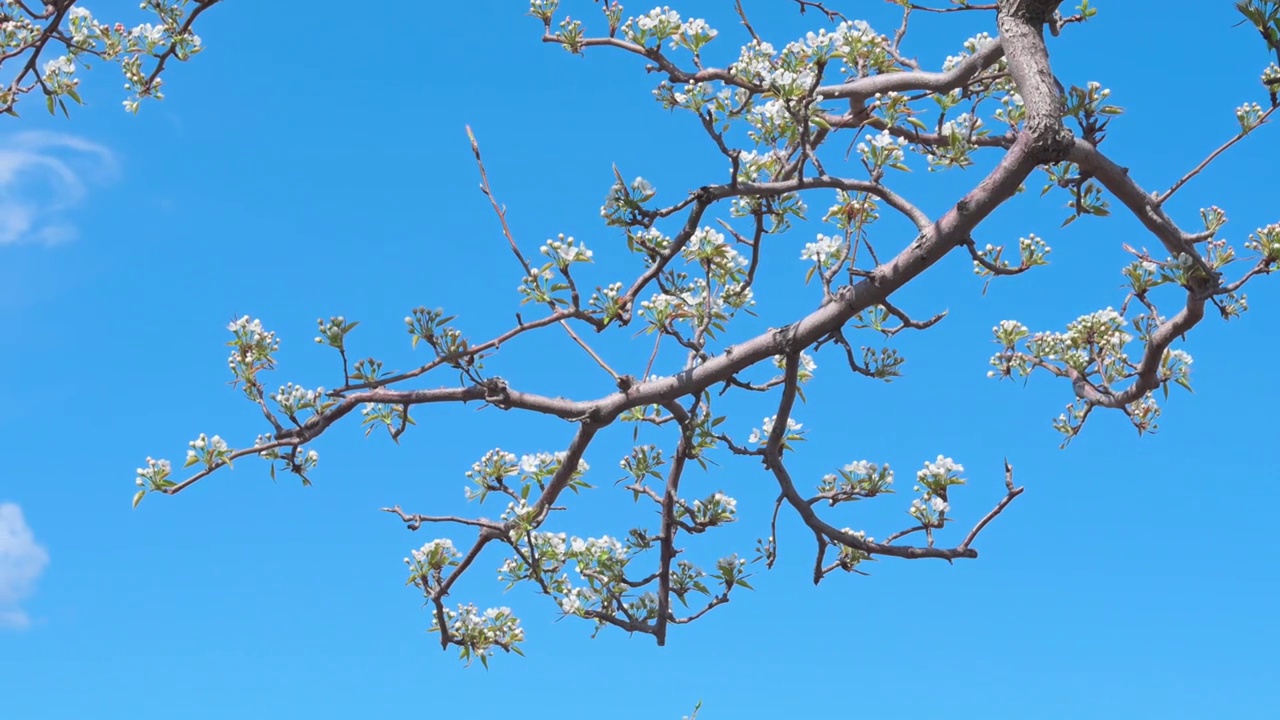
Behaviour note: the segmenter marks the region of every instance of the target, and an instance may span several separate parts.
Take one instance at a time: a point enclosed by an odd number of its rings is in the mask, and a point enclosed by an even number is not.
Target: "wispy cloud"
[[[13,503],[0,503],[0,628],[23,628],[30,624],[30,618],[19,605],[33,592],[35,583],[49,561],[48,552],[35,541],[34,534],[26,523],[20,506]]]
[[[86,181],[105,177],[115,169],[114,155],[107,148],[69,134],[31,130],[0,138],[0,245],[22,242],[53,244],[74,239],[77,235],[75,208],[86,195]]]

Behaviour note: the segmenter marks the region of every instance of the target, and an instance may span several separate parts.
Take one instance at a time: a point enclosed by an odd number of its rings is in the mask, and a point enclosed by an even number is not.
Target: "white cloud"
[[[115,169],[114,156],[108,149],[73,135],[41,131],[20,132],[0,140],[0,245],[22,242],[53,244],[74,239],[78,234],[75,222],[75,206],[81,202],[86,192],[85,178],[101,178]]]
[[[35,583],[49,561],[48,552],[36,543],[33,533],[26,523],[20,507],[13,503],[0,503],[0,628],[24,628],[30,623],[30,619],[19,604],[33,592]]]

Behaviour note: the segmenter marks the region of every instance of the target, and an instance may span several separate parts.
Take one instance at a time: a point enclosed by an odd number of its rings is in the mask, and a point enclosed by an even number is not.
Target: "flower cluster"
[[[448,634],[461,648],[461,657],[469,664],[472,659],[479,658],[484,666],[488,666],[488,658],[493,656],[494,647],[520,654],[518,644],[525,639],[524,631],[518,619],[508,607],[490,608],[482,614],[474,604],[459,604],[457,610],[443,609]],[[437,616],[433,615],[432,632],[441,632]]]
[[[1257,102],[1245,103],[1235,109],[1235,115],[1243,133],[1247,133],[1253,130],[1261,123],[1264,112],[1261,106]]]
[[[811,356],[801,351],[798,359],[797,378],[797,382],[804,383],[812,379],[814,371],[816,370],[816,363]],[[773,363],[776,368],[780,370],[785,370],[786,357],[782,355],[773,356]]]
[[[411,557],[404,558],[404,562],[411,570],[407,583],[421,588],[429,597],[439,587],[443,577],[443,572],[446,568],[458,566],[457,560],[461,555],[449,538],[430,540],[420,548],[411,551]]]
[[[925,463],[924,468],[917,472],[915,491],[921,493],[920,497],[914,499],[908,513],[926,527],[941,527],[945,521],[945,515],[950,507],[947,501],[948,489],[953,486],[964,484],[964,480],[960,475],[964,470],[963,466],[948,457],[939,454],[935,461]]]
[[[948,55],[944,61],[943,66],[943,71],[950,71],[959,65],[970,56],[996,41],[988,33],[983,32],[966,40],[963,46],[963,51],[956,55]]]
[[[686,515],[693,523],[695,528],[699,530],[736,521],[737,508],[737,501],[721,492],[716,492],[707,498],[693,501],[687,513],[683,508],[677,510],[677,519],[686,519]]]
[[[220,436],[214,435],[211,439],[202,433],[194,440],[189,442],[184,468],[201,463],[209,470],[221,464],[231,465],[230,459],[233,451]]]
[[[148,97],[163,98],[158,75],[163,57],[184,61],[203,50],[202,40],[190,28],[190,21],[215,3],[204,3],[188,17],[185,8],[188,0],[142,0],[140,8],[154,12],[158,23],[140,23],[129,30],[121,23],[104,23],[95,18],[89,10],[79,5],[70,8],[63,19],[65,25],[43,26],[43,16],[34,15],[24,6],[6,3],[0,17],[0,35],[10,57],[26,52],[33,55],[25,70],[0,92],[0,112],[10,112],[21,94],[34,89],[35,85],[25,85],[25,78],[45,51],[62,53],[39,64],[39,86],[46,97],[47,108],[51,114],[57,109],[67,112],[65,98],[80,104],[79,81],[75,74],[79,66],[89,67],[82,59],[88,57],[120,64],[126,80],[125,87],[134,96],[122,102],[127,111],[137,112],[141,98]],[[144,58],[153,61],[144,67]]]
[[[562,269],[566,268],[573,263],[590,262],[593,254],[582,242],[576,242],[574,238],[559,234],[556,239],[547,241],[540,249],[541,254],[548,256],[556,266]]]
[[[880,494],[893,492],[891,487],[895,476],[888,464],[880,465],[863,460],[859,460],[846,465],[834,473],[824,475],[818,486],[819,494],[833,506],[843,502],[873,497]]]
[[[349,322],[342,316],[335,316],[326,321],[321,318],[316,320],[319,334],[315,339],[315,343],[326,345],[341,351],[345,350],[345,336],[360,323],[356,322]]]
[[[137,477],[135,483],[138,487],[154,490],[158,490],[170,487],[174,484],[170,479],[172,467],[168,460],[147,457],[144,462],[148,465],[144,468],[139,468],[135,470]]]
[[[1020,237],[1018,242],[1019,252],[1019,263],[1015,268],[1004,256],[1005,247],[989,244],[977,252],[980,259],[974,259],[974,273],[981,277],[991,277],[997,273],[987,266],[993,266],[1001,270],[1025,271],[1030,268],[1049,264],[1047,257],[1052,251],[1051,247],[1042,239],[1033,233],[1025,237]]]
[[[1266,261],[1272,265],[1280,262],[1280,223],[1272,223],[1255,231],[1249,235],[1247,240],[1244,244],[1245,248],[1258,253],[1263,256]]]
[[[262,388],[257,379],[257,372],[273,369],[275,365],[273,354],[279,350],[280,343],[274,332],[266,331],[260,320],[244,316],[227,325],[227,329],[233,333],[233,340],[228,344],[233,348],[228,358],[228,365],[234,376],[234,384],[243,383],[246,395],[254,400],[260,400],[262,396]]]
[[[776,416],[769,416],[762,420],[761,428],[753,428],[749,436],[749,442],[753,444],[765,444],[775,428]],[[803,425],[788,417],[786,424],[782,442],[782,449],[788,449],[790,442],[803,440]]]
[[[326,400],[324,387],[318,387],[314,390],[309,390],[301,386],[296,386],[291,382],[279,388],[273,399],[280,407],[282,412],[291,418],[295,418],[300,411],[310,410],[318,414],[332,406],[336,402],[332,400]]]
[[[868,169],[874,173],[886,167],[904,171],[909,170],[905,164],[905,151],[912,150],[905,138],[895,137],[886,129],[876,134],[870,135],[867,142],[861,142],[857,143],[857,149]]]
[[[823,271],[830,269],[844,259],[847,253],[847,242],[842,238],[830,236],[818,233],[814,242],[807,243],[801,251],[799,259],[813,262]]]

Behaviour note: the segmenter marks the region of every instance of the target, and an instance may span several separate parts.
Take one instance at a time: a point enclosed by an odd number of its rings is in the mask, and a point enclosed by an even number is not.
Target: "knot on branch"
[[[1031,23],[1037,26],[1041,26],[1051,21],[1055,12],[1063,0],[1002,0],[999,4],[999,12],[1004,15]]]
[[[1074,145],[1075,139],[1074,133],[1064,125],[1060,112],[1045,115],[1029,117],[1024,130],[1030,138],[1030,154],[1039,164],[1052,164],[1065,161]]]
[[[504,380],[498,377],[494,377],[484,380],[480,385],[484,391],[484,400],[489,403],[500,409],[510,409],[510,398],[508,386]]]

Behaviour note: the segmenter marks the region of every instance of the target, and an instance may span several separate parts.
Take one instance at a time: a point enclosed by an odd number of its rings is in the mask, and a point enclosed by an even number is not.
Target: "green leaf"
[[[47,108],[50,114],[53,115],[55,114],[55,101],[53,95],[46,95],[46,102]]]
[[[134,497],[132,503],[132,507],[136,508],[146,494],[146,490],[142,489],[137,492]]]

